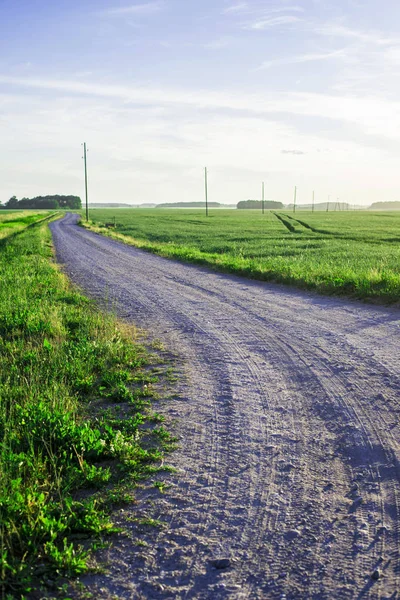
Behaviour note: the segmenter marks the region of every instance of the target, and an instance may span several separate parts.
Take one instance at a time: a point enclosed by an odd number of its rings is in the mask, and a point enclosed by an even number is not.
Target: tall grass
[[[148,408],[155,379],[149,367],[151,359],[144,347],[123,334],[112,317],[100,313],[90,301],[72,289],[66,279],[52,263],[51,238],[46,224],[39,224],[12,235],[14,227],[8,229],[9,236],[1,240],[0,255],[0,579],[3,598],[24,597],[33,587],[40,588],[44,580],[56,580],[60,575],[74,576],[87,568],[88,544],[82,545],[78,538],[94,536],[113,529],[106,516],[107,500],[115,486],[125,477],[134,481],[155,470],[169,439],[162,428],[145,427],[145,423],[158,421]]]
[[[257,279],[285,283],[330,294],[339,294],[381,302],[398,302],[400,297],[400,213],[337,212],[325,213],[300,212],[295,214],[284,211],[277,213],[269,211],[263,216],[260,211],[243,211],[223,210],[213,211],[207,219],[200,211],[114,209],[93,209],[91,213],[91,227],[104,235],[119,236],[121,240],[164,256],[205,265]],[[104,229],[104,223],[116,217],[116,228],[112,230]]]
[[[29,226],[33,226],[37,222],[46,220],[54,213],[47,212],[40,214],[35,213],[31,211],[19,211],[19,213],[2,211],[0,213],[0,240],[10,236],[15,235]]]

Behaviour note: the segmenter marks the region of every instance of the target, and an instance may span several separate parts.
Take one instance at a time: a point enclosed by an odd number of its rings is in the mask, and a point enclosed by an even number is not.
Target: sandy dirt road
[[[107,297],[122,317],[150,330],[182,358],[178,397],[164,406],[165,415],[176,419],[175,430],[180,440],[180,449],[170,459],[178,471],[168,492],[152,501],[148,513],[165,521],[165,527],[151,534],[147,547],[138,547],[122,539],[109,551],[110,571],[90,582],[98,597],[138,598],[261,599],[308,599],[399,598],[399,556],[400,446],[400,311],[374,307],[339,299],[324,298],[283,287],[256,282],[170,261],[80,229],[73,214],[61,220],[51,224],[57,255],[71,279],[101,303]],[[230,565],[222,569],[215,561],[220,558],[230,559]]]

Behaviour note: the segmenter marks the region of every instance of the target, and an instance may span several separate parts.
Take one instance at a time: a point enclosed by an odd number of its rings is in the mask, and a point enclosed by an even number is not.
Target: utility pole
[[[313,190],[312,201],[312,212],[314,212],[315,202],[315,193]]]
[[[297,192],[297,186],[295,186],[294,193],[294,204],[293,211],[294,213],[296,212],[296,208]]]
[[[329,211],[330,197],[329,195],[328,198],[326,213],[327,212]]]
[[[87,171],[87,153],[86,142],[83,144],[84,148],[84,161],[85,181],[85,187],[86,207],[86,221],[90,220],[89,219],[88,204],[88,192]]]
[[[264,182],[262,182],[262,213],[263,215],[265,211],[264,208],[264,201],[265,197],[264,193],[265,191],[264,189],[265,185],[264,187]]]
[[[206,215],[208,218],[208,180],[207,167],[205,167],[205,193],[206,211]]]

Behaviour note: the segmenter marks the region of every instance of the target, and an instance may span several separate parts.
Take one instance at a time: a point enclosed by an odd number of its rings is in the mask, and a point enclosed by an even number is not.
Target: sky
[[[84,198],[84,175],[81,143],[88,143],[89,202],[119,202],[132,204],[204,200],[204,167],[208,166],[209,200],[226,204],[261,197],[261,182],[265,181],[266,198],[290,204],[296,185],[298,203],[310,203],[314,189],[316,202],[337,201],[363,206],[377,201],[400,201],[400,25],[400,1],[394,0],[137,0],[0,0],[0,203],[15,195],[19,198],[51,194],[75,194]]]

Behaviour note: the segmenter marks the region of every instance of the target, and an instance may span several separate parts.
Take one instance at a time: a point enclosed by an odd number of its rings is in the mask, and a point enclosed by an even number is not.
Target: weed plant
[[[89,300],[72,289],[66,279],[53,264],[50,233],[45,223],[26,228],[34,221],[22,217],[20,225],[2,219],[0,229],[9,234],[0,241],[0,572],[2,598],[22,598],[42,585],[43,581],[56,581],[59,576],[74,576],[86,570],[90,543],[81,540],[113,531],[106,513],[111,503],[125,498],[121,483],[125,478],[136,481],[157,470],[164,451],[171,445],[170,437],[148,406],[156,379],[149,366],[151,359],[144,347],[123,334],[113,318],[100,313]]]
[[[400,213],[350,212],[308,212],[268,211],[262,216],[261,211],[233,210],[212,210],[208,218],[201,211],[154,209],[150,210],[132,209],[92,209],[91,224],[99,232],[164,256],[211,266],[218,269],[257,279],[291,284],[329,294],[339,294],[382,302],[397,302],[400,298]],[[116,216],[116,228],[110,231],[103,226]]]

